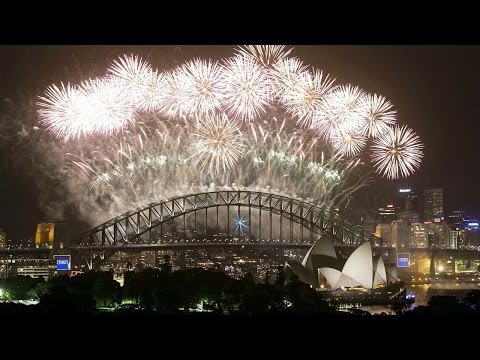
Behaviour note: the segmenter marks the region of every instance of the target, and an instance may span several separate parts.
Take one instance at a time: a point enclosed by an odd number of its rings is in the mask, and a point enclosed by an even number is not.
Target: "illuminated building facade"
[[[35,244],[36,248],[45,247],[52,249],[56,252],[62,252],[61,250],[70,248],[70,235],[69,226],[67,222],[56,222],[54,223],[42,223],[38,224],[35,237]]]
[[[397,267],[395,263],[385,263],[382,255],[375,255],[372,249],[372,243],[369,241],[356,248],[348,258],[338,258],[329,235],[325,234],[309,249],[302,262],[294,260],[288,260],[285,265],[285,275],[287,282],[291,280],[293,275],[297,276],[299,280],[316,288],[324,299],[331,304],[337,305],[344,304],[357,304],[362,305],[389,304],[399,302],[405,302],[406,296],[406,290],[402,282],[397,279]]]
[[[43,247],[47,247],[51,248],[53,247],[54,237],[54,223],[41,223],[37,225],[37,227],[35,239],[35,246],[38,248]]]
[[[56,268],[53,259],[16,259],[10,261],[9,265],[10,269],[7,276],[29,276],[33,278],[41,278],[47,279],[54,276]]]
[[[410,242],[411,246],[416,247],[422,248],[423,247],[427,247],[428,243],[428,235],[431,231],[427,225],[422,223],[412,223],[410,227]]]
[[[443,188],[436,188],[432,189],[428,189],[424,190],[423,206],[423,220],[427,222],[443,222],[444,218],[443,193]]]
[[[454,230],[450,229],[449,240],[449,242],[448,247],[452,249],[457,249],[459,241],[460,231],[461,230]]]
[[[410,227],[410,244],[414,247],[428,247],[451,248],[456,248],[458,241],[458,231],[453,235],[449,225],[442,223],[436,223],[426,222],[424,223],[412,223]],[[453,240],[452,236],[456,236]]]

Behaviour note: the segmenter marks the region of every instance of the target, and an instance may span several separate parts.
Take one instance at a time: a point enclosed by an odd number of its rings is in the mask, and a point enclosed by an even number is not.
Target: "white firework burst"
[[[83,134],[86,135],[92,132],[94,128],[91,120],[82,116],[89,104],[88,100],[84,93],[76,86],[61,83],[60,87],[53,85],[49,86],[45,91],[45,96],[39,96],[40,101],[36,103],[41,107],[38,111],[40,122],[46,126],[49,131],[59,138],[69,139],[78,137]]]
[[[336,87],[322,98],[319,110],[312,127],[317,129],[320,134],[327,139],[331,138],[340,129],[344,132],[350,133],[359,131],[363,120],[365,116],[365,109],[364,104],[361,100],[364,93],[358,86],[354,87],[350,84]]]
[[[224,94],[224,106],[229,114],[236,119],[241,119],[247,122],[254,120],[261,112],[264,113],[271,102],[272,87],[269,75],[265,68],[260,66],[248,58],[240,56],[236,56],[226,60],[223,70],[222,86],[222,90]]]
[[[361,131],[365,136],[377,138],[381,134],[389,129],[389,127],[395,125],[396,121],[396,111],[392,109],[393,105],[381,95],[373,94],[375,95],[367,94],[362,99],[365,115]]]
[[[142,111],[149,112],[153,112],[159,110],[165,102],[164,81],[162,77],[163,74],[160,74],[156,71],[150,71],[147,78],[146,78],[142,88],[141,95],[136,103],[137,108]]]
[[[182,95],[184,107],[184,111],[189,115],[196,115],[201,116],[221,108],[223,96],[221,84],[222,70],[218,63],[207,60],[195,59],[183,65],[179,71],[179,78],[186,82],[181,88],[184,92]]]
[[[168,73],[164,73],[162,77],[162,82],[163,98],[161,104],[160,111],[165,115],[171,118],[178,116],[184,115],[188,112],[190,108],[184,95],[188,92],[188,82],[184,73],[177,70]]]
[[[196,139],[190,148],[191,154],[190,159],[195,166],[199,166],[202,171],[205,170],[212,174],[217,174],[221,172],[225,172],[235,166],[243,154],[244,146],[240,141],[241,133],[239,127],[224,114],[216,114],[200,118],[197,124],[197,131],[194,135]]]
[[[107,71],[110,77],[114,78],[122,87],[124,91],[128,92],[128,97],[135,102],[141,101],[148,94],[149,86],[149,81],[151,80],[152,72],[151,66],[145,61],[143,61],[141,57],[130,55],[131,56],[124,55],[113,62]]]
[[[288,49],[283,45],[248,45],[244,46],[239,46],[235,49],[237,53],[241,55],[251,59],[267,67],[271,66],[278,61],[284,59],[289,55],[293,48]]]
[[[344,156],[349,157],[358,155],[366,145],[367,138],[362,134],[358,132],[352,131],[344,131],[338,130],[331,140],[334,149],[339,153]]]
[[[289,91],[291,88],[295,86],[297,80],[301,73],[305,72],[307,68],[300,59],[294,57],[292,58],[287,58],[281,59],[274,63],[270,73],[275,94],[274,95],[280,100],[285,92]]]
[[[410,129],[405,126],[400,127],[396,126],[388,128],[389,130],[381,134],[378,138],[373,140],[371,159],[374,165],[376,172],[390,179],[396,179],[400,177],[406,177],[413,173],[420,165],[423,154],[422,150],[423,146],[418,136]]]
[[[321,108],[321,103],[322,99],[333,87],[335,80],[328,75],[318,70],[314,70],[313,72],[305,71],[299,74],[292,82],[290,87],[283,92],[280,98],[280,102],[284,105],[288,112],[297,118],[297,123],[307,128],[311,128]]]
[[[107,135],[115,133],[124,128],[131,122],[135,122],[135,109],[130,99],[124,90],[123,86],[118,82],[112,79],[96,78],[81,83],[80,88],[88,98],[88,104],[80,114],[81,122],[90,125],[92,129],[88,128],[90,132],[102,133]]]

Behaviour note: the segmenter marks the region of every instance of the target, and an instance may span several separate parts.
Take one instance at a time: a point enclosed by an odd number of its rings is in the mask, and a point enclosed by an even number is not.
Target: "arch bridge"
[[[272,246],[294,246],[312,244],[318,236],[326,232],[333,236],[337,245],[355,246],[372,239],[376,245],[381,243],[379,238],[364,232],[362,228],[346,221],[337,214],[306,201],[276,194],[251,191],[214,191],[176,197],[129,212],[110,220],[76,237],[72,242],[73,252],[102,251],[109,253],[132,250],[136,248],[148,249],[163,248],[173,242],[186,245],[216,244],[220,246],[228,244],[249,245],[262,244]]]

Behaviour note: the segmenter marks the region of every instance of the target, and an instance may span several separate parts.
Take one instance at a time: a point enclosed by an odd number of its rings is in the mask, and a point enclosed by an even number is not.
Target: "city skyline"
[[[470,187],[464,185],[475,178],[477,173],[473,151],[478,125],[471,117],[475,107],[475,80],[478,76],[473,70],[480,61],[480,47],[476,46],[312,46],[293,46],[293,53],[307,63],[335,76],[339,81],[357,84],[368,91],[382,94],[392,101],[398,113],[398,123],[412,126],[425,144],[423,162],[419,170],[407,179],[391,181],[375,176],[375,181],[364,191],[371,202],[370,209],[374,210],[399,188],[407,184],[419,191],[426,188],[443,187],[446,197],[447,211],[462,209],[477,216],[480,202],[479,194],[470,194]],[[145,57],[150,53],[155,60],[175,56],[182,60],[198,57],[221,57],[229,55],[233,46],[166,46],[162,47],[124,46],[67,47],[61,46],[5,46],[1,48],[7,56],[2,59],[0,92],[3,111],[1,149],[1,177],[2,199],[0,213],[4,222],[0,226],[6,230],[8,237],[20,238],[33,231],[36,224],[49,217],[39,201],[34,175],[29,170],[28,165],[15,163],[15,152],[28,150],[21,141],[21,129],[10,128],[8,115],[13,105],[20,103],[19,97],[26,96],[31,99],[42,94],[47,84],[73,80],[79,75],[68,75],[80,71],[92,74],[122,53],[133,53]],[[11,133],[20,140],[12,142]],[[33,61],[37,64],[34,68],[27,65]],[[45,187],[41,191],[50,191]]]

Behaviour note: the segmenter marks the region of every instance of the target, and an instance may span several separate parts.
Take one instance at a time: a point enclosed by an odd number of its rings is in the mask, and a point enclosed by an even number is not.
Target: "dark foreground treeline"
[[[167,261],[161,270],[149,268],[141,272],[125,272],[124,287],[115,281],[111,272],[90,272],[71,277],[65,275],[52,278],[47,281],[19,276],[0,281],[0,300],[7,301],[0,304],[0,316],[9,316],[25,314],[42,316],[46,314],[88,314],[105,317],[128,316],[132,314],[138,317],[145,316],[188,316],[192,318],[218,317],[266,316],[278,315],[285,316],[361,316],[370,314],[359,310],[352,311],[351,314],[339,313],[324,300],[319,293],[294,277],[287,284],[281,268],[275,278],[256,283],[250,274],[239,280],[233,279],[223,272],[199,269],[173,271]],[[473,290],[462,302],[452,296],[433,296],[427,306],[421,306],[410,310],[399,304],[392,306],[390,313],[395,313],[397,319],[406,318],[480,316],[480,290]],[[38,305],[25,305],[14,301],[30,299],[39,301]]]
[[[92,312],[111,310],[117,312],[152,311],[163,314],[206,312],[217,314],[252,314],[288,312],[292,313],[331,313],[335,311],[321,297],[317,292],[295,278],[285,286],[285,279],[282,270],[272,282],[255,283],[253,276],[249,274],[240,280],[233,279],[223,272],[198,269],[172,271],[168,263],[161,270],[149,268],[141,272],[125,272],[124,287],[114,280],[112,272],[90,272],[71,277],[65,275],[51,278],[46,282],[41,279],[34,279],[19,276],[0,281],[0,287],[3,291],[3,300],[24,300],[29,299],[40,300],[38,305],[28,306],[28,311],[65,312]],[[0,312],[11,314],[14,308],[23,309],[22,304],[2,303],[0,307]]]

